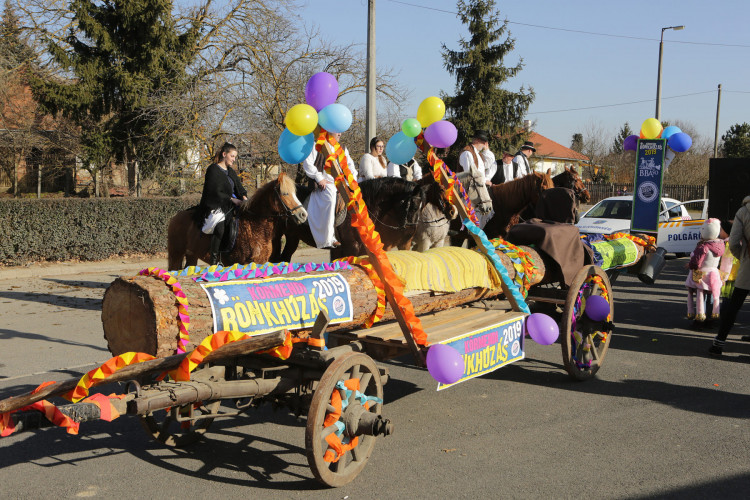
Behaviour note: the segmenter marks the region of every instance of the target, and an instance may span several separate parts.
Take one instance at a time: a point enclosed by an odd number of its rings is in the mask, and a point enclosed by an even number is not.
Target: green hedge
[[[77,199],[73,198],[28,200],[14,199],[0,200],[0,265],[20,265],[35,261],[100,260],[116,255],[139,253],[154,253],[166,251],[167,222],[176,212],[197,204],[199,197],[192,196],[179,198],[139,198]]]

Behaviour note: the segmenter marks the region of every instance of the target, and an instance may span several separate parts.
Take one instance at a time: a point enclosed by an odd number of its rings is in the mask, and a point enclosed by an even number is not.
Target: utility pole
[[[673,30],[682,30],[686,26],[682,25],[678,26],[665,27],[661,29],[661,35],[659,49],[658,71],[657,76],[657,86],[656,101],[655,118],[660,121],[661,101],[661,81],[662,67],[663,45],[664,31],[672,29]]]
[[[376,136],[376,75],[375,52],[376,48],[375,37],[375,0],[368,0],[367,56],[366,100],[366,134],[364,151],[369,152],[369,141]]]
[[[718,84],[718,92],[717,105],[715,126],[715,130],[714,153],[714,158],[718,157],[718,150],[719,128],[720,109],[721,91],[721,84]]]

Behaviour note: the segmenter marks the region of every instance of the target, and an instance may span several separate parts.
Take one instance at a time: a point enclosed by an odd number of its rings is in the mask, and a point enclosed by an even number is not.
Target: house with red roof
[[[555,175],[561,173],[565,167],[575,167],[580,174],[583,170],[583,166],[588,163],[590,159],[586,156],[560,144],[542,135],[532,131],[528,139],[533,143],[536,150],[534,154],[529,160],[530,166],[536,171],[545,172],[549,169],[552,169],[551,175]]]

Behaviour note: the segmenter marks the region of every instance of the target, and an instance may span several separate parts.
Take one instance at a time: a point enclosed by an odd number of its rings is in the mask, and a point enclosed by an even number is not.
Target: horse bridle
[[[371,212],[369,214],[372,219],[380,224],[385,227],[396,230],[404,229],[410,226],[415,226],[421,221],[413,222],[408,222],[405,217],[403,223],[399,226],[394,226],[387,224],[382,221],[376,216]],[[405,214],[408,214],[413,200],[409,199],[405,210]],[[424,204],[424,199],[422,199],[420,203],[420,207],[418,208],[420,215]]]
[[[303,208],[303,206],[301,203],[293,208],[288,208],[284,201],[283,196],[288,196],[293,194],[290,192],[281,192],[281,185],[282,184],[278,183],[274,190],[281,204],[284,208],[286,213],[279,217],[293,217],[295,212]]]

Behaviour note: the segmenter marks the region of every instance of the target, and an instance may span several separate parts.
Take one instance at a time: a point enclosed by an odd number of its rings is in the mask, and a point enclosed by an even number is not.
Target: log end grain
[[[153,355],[157,355],[156,334],[156,315],[154,305],[148,291],[137,284],[131,279],[123,278],[117,278],[106,291],[102,305],[102,319],[104,336],[107,341],[110,352],[115,356],[131,351],[142,352]]]

